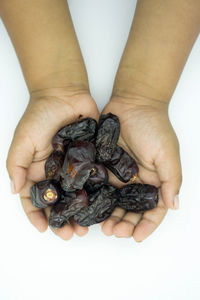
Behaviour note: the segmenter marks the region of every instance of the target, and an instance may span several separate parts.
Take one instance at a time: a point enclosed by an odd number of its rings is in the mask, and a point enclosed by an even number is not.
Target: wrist
[[[89,92],[89,87],[87,75],[85,68],[78,63],[66,64],[68,66],[59,69],[53,68],[47,73],[42,70],[38,70],[35,76],[29,75],[25,77],[28,78],[27,83],[30,94],[40,91],[47,91],[53,89],[59,89],[71,92]],[[26,72],[26,76],[27,74],[29,72]]]
[[[52,87],[34,90],[30,92],[30,100],[34,102],[35,101],[42,99],[44,100],[47,99],[47,100],[53,98],[51,99],[59,100],[59,99],[63,101],[64,103],[67,101],[71,102],[71,99],[77,96],[79,99],[82,95],[82,97],[91,97],[90,94],[89,89],[80,85],[70,85],[72,86],[65,85],[61,85],[63,86],[56,87]]]
[[[154,97],[157,96],[152,93],[148,93],[148,89],[142,89],[142,85],[141,84],[141,88],[123,88],[114,89],[110,100],[111,103],[114,103],[132,108],[146,108],[144,109],[149,108],[161,110],[167,112],[168,112],[168,109],[169,101],[164,101],[162,98]]]
[[[112,93],[113,98],[117,97],[121,98],[132,99],[137,103],[141,102],[142,103],[151,103],[151,101],[153,105],[157,105],[155,103],[168,105],[173,94],[173,90],[171,87],[167,86],[164,87],[163,82],[159,82],[159,80],[155,80],[148,75],[148,76],[143,73],[133,69],[133,71],[131,67],[129,68],[120,67],[117,74],[114,85]]]
[[[54,124],[55,121],[58,126],[57,130],[66,125],[66,122],[69,123],[74,121],[80,117],[91,117],[97,120],[99,115],[97,107],[95,102],[90,95],[89,91],[77,89],[75,90],[69,89],[65,87],[61,87],[59,88],[52,88],[41,90],[35,91],[30,94],[30,99],[29,104],[27,108],[27,113],[31,113],[27,119],[34,117],[38,118],[39,115],[39,121],[45,118]]]

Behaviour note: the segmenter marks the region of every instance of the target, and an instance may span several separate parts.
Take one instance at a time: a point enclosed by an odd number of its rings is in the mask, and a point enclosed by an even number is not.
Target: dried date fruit
[[[143,184],[137,183],[139,184],[129,184],[120,189],[118,189],[118,200],[117,205],[126,210],[134,212],[139,213],[155,208],[158,202],[158,188],[152,185],[147,184]]]
[[[86,118],[81,120],[80,120],[70,124],[62,128],[57,132],[52,141],[53,146],[55,150],[59,150],[63,152],[66,147],[69,143],[69,142],[77,140],[84,141],[93,141],[95,137],[97,129],[97,121],[91,118]]]
[[[54,179],[58,181],[59,181],[60,177],[59,171],[61,170],[64,160],[64,156],[62,152],[55,151],[54,150],[48,158],[45,164],[45,174],[47,179]]]
[[[75,142],[71,142],[69,146],[66,154],[69,159],[74,161],[81,162],[94,162],[95,160],[96,150],[94,144],[88,141],[73,141]]]
[[[138,174],[139,169],[134,159],[124,150],[119,146],[117,145],[115,150],[110,160],[106,162],[105,163],[106,167],[120,180],[125,183],[126,183],[136,176],[137,172]]]
[[[74,219],[76,223],[82,226],[89,226],[103,221],[110,216],[116,205],[117,201],[116,190],[113,186],[109,185],[105,185],[99,190],[93,194],[89,195],[88,199],[90,205],[84,208],[75,215],[74,214]]]
[[[90,118],[79,120],[62,128],[57,132],[52,141],[54,151],[50,155],[45,164],[45,172],[47,179],[38,183],[31,187],[31,199],[34,206],[42,208],[52,205],[49,220],[49,225],[56,228],[59,228],[65,225],[72,216],[76,223],[82,226],[89,226],[103,221],[110,216],[115,207],[118,206],[128,211],[139,213],[155,208],[158,202],[158,189],[154,186],[146,184],[129,184],[119,189],[107,184],[108,182],[108,173],[106,167],[112,171],[118,179],[125,183],[133,179],[138,172],[138,166],[133,158],[117,144],[120,132],[120,125],[118,116],[109,113],[100,117],[97,132],[97,123],[94,119]]]
[[[88,199],[86,191],[83,189],[79,191],[77,191],[74,193],[68,193],[64,195],[62,200],[57,203],[52,207],[49,218],[49,225],[52,227],[56,228],[60,228],[64,226],[66,224],[70,217],[74,216],[76,214],[82,209],[86,206],[88,205]]]
[[[111,158],[114,152],[115,151],[119,136],[120,130],[120,125],[119,120],[117,116],[112,114],[113,113],[107,113],[109,114],[102,115],[100,118],[99,122],[97,135],[96,140],[97,159],[100,163],[101,162],[109,161]]]
[[[70,144],[67,151],[62,169],[60,173],[60,180],[63,190],[69,192],[82,189],[85,183],[89,177],[94,163],[96,151],[94,146],[91,142],[83,141],[75,141]]]
[[[59,185],[56,181],[52,180],[43,180],[45,181],[41,181],[33,185],[30,190],[30,194],[32,202],[32,204],[36,207],[41,208],[45,208],[49,206],[51,206],[56,202],[60,200],[61,193]]]
[[[52,140],[52,144],[54,151],[63,153],[63,156],[66,151],[66,147],[69,142],[69,140],[67,144],[67,142],[64,138],[59,136],[57,132],[56,134],[53,138]]]
[[[107,170],[103,164],[94,164],[90,174],[90,176],[86,182],[84,186],[85,190],[86,188],[87,193],[91,194],[92,193],[96,191],[102,187],[103,185],[107,184],[108,180],[108,174]]]

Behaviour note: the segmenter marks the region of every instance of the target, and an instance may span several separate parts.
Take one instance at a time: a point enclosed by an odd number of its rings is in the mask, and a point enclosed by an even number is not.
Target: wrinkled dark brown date
[[[97,125],[96,121],[90,118],[83,119],[68,125],[59,130],[52,140],[54,150],[47,160],[45,166],[45,172],[47,179],[32,186],[30,192],[33,205],[40,208],[45,208],[52,205],[49,220],[49,225],[56,228],[64,226],[72,216],[76,223],[82,226],[89,226],[103,221],[110,216],[116,206],[132,212],[141,213],[156,207],[158,202],[158,189],[154,186],[146,184],[129,184],[119,189],[107,184],[108,180],[107,166],[122,182],[127,183],[139,172],[138,167],[135,161],[121,147],[117,145],[120,131],[119,118],[111,113],[109,113],[100,117],[97,133]]]
[[[66,148],[67,145],[72,141],[78,140],[83,141],[93,141],[95,137],[97,129],[97,121],[91,118],[85,118],[85,119],[77,121],[66,126],[60,129],[53,138],[52,143],[53,147],[55,150],[64,152]]]
[[[45,174],[47,179],[54,179],[58,181],[59,181],[60,177],[59,171],[61,170],[64,160],[64,156],[62,152],[58,151],[53,151],[49,157],[48,158],[45,164]]]
[[[90,205],[84,208],[75,215],[74,214],[74,219],[76,223],[82,226],[89,226],[103,221],[108,217],[109,217],[112,212],[114,209],[117,201],[116,190],[115,188],[110,185],[105,185],[99,190],[93,194],[89,195],[89,198],[88,198]]]
[[[82,209],[86,206],[88,205],[88,199],[86,191],[84,189],[71,193],[66,193],[62,198],[62,200],[57,203],[52,207],[51,212],[49,218],[49,225],[52,227],[56,228],[60,228],[64,226],[66,224],[70,217],[74,216],[76,214]]]
[[[108,180],[108,173],[106,169],[103,164],[94,164],[90,174],[90,176],[86,182],[84,186],[85,190],[86,188],[87,193],[91,194],[92,193],[96,191],[102,187],[103,185],[107,184]]]
[[[120,180],[125,183],[126,183],[132,179],[139,171],[138,167],[134,159],[124,150],[119,146],[117,145],[115,150],[110,160],[104,163],[109,170]]]
[[[53,137],[52,142],[52,144],[54,151],[60,152],[64,154],[66,152],[66,148],[69,143],[69,142],[70,141],[66,140],[58,135],[58,133]]]
[[[158,202],[158,190],[159,189],[154,186],[147,184],[143,184],[137,183],[139,184],[131,184],[127,185],[122,188],[117,190],[118,201],[117,205],[126,210],[138,213],[141,212],[155,208]]]
[[[94,163],[96,151],[94,146],[91,142],[83,141],[76,141],[69,144],[62,169],[60,173],[60,180],[63,190],[70,192],[82,189],[85,183],[89,177]]]
[[[49,206],[51,206],[56,202],[60,200],[61,192],[61,190],[58,183],[56,181],[52,180],[43,180],[45,181],[41,181],[33,185],[30,190],[30,194],[32,202],[32,204],[36,207],[41,208],[45,208]]]
[[[120,130],[120,125],[119,120],[117,116],[110,113],[103,115],[100,118],[98,126],[98,130],[96,140],[97,159],[100,163],[101,162],[109,161],[111,158],[114,152],[115,151],[119,136]]]
[[[75,142],[71,142],[69,146],[66,154],[68,158],[68,159],[79,162],[94,162],[95,160],[96,150],[94,144],[88,141],[73,141]]]

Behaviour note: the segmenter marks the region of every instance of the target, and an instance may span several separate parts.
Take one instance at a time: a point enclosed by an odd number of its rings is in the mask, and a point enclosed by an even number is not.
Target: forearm
[[[200,0],[170,0],[166,1],[160,0],[138,0],[134,19],[127,44],[119,67],[114,86],[113,92],[113,96],[131,96],[138,95],[146,98],[150,98],[168,103],[172,95],[188,56],[200,30]]]
[[[51,88],[66,87],[73,90],[88,90],[88,81],[86,72],[80,49],[76,37],[66,0],[36,0],[32,1],[22,0],[0,0],[0,14],[9,34],[17,54],[30,92]]]

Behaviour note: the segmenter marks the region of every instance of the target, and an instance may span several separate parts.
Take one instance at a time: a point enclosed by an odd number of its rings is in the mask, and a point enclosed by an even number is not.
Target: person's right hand
[[[40,232],[44,232],[48,226],[48,216],[51,209],[40,209],[33,206],[30,197],[30,188],[34,183],[45,179],[44,166],[46,160],[53,149],[51,143],[52,138],[57,131],[62,127],[78,119],[80,115],[84,117],[92,117],[98,121],[99,113],[96,104],[87,91],[82,92],[78,91],[73,92],[62,88],[55,88],[37,92],[31,95],[29,104],[16,129],[9,151],[7,159],[7,168],[12,184],[11,184],[13,193],[20,193],[21,202],[25,212],[30,221]],[[71,239],[75,230],[77,235],[82,236],[87,233],[88,229],[71,222],[70,224],[66,224],[63,228],[56,229],[52,229],[53,232],[65,240]]]

